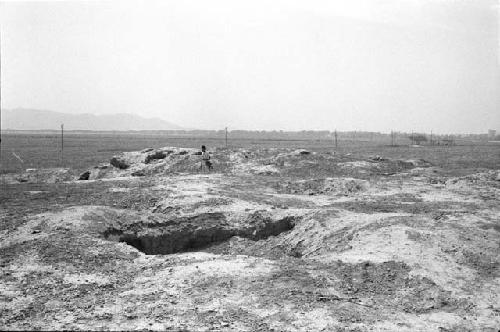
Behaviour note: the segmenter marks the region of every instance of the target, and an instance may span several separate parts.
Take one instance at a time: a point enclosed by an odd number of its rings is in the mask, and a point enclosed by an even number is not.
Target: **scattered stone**
[[[158,151],[154,152],[156,153],[150,154],[145,158],[145,163],[148,164],[153,161],[156,160],[165,159],[167,156],[167,154],[162,151]]]
[[[303,149],[297,149],[299,150],[295,150],[293,154],[298,155],[310,155],[311,153],[310,151]]]
[[[255,166],[251,168],[250,169],[251,172],[255,174],[262,175],[271,175],[278,174],[279,172],[279,170],[275,167],[272,165],[265,165],[263,166]]]
[[[86,171],[81,174],[80,175],[78,179],[79,180],[89,180],[91,173],[88,169],[87,171]]]
[[[115,156],[111,158],[110,163],[113,166],[120,169],[126,169],[130,167],[130,166],[124,159],[120,157]]]
[[[145,170],[138,170],[133,172],[132,171],[131,176],[139,177],[144,176],[146,175],[144,171]]]
[[[378,155],[371,157],[371,160],[374,161],[386,161],[389,159],[385,158],[384,158]]]

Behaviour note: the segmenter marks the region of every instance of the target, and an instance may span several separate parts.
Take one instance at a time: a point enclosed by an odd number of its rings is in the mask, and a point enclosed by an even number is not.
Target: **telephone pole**
[[[336,128],[334,133],[335,145],[336,150],[338,147],[338,137]]]
[[[64,159],[63,155],[64,147],[64,124],[61,124],[61,167],[65,166],[64,165]]]
[[[228,129],[229,128],[225,127],[225,144],[227,150],[228,144]]]

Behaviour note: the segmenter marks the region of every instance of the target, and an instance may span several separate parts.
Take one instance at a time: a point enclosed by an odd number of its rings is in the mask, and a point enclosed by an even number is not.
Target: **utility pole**
[[[335,145],[336,150],[338,147],[338,137],[336,128],[334,133]]]
[[[391,131],[391,146],[394,146],[395,145],[394,138],[394,131]]]
[[[228,147],[228,129],[229,128],[225,127],[225,144],[227,150]]]
[[[61,124],[61,167],[63,167],[64,163],[63,151],[64,149],[64,124]]]
[[[430,138],[430,143],[432,147],[434,145],[433,140],[433,133],[431,129]]]

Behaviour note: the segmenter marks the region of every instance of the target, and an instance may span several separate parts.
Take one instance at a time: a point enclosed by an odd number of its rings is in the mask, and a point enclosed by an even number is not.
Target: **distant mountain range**
[[[158,118],[144,118],[136,115],[123,113],[106,115],[82,114],[71,114],[42,110],[16,108],[18,109],[2,110],[1,129],[22,130],[49,130],[60,129],[61,124],[64,124],[65,130],[113,131],[142,130],[179,130],[184,128]]]

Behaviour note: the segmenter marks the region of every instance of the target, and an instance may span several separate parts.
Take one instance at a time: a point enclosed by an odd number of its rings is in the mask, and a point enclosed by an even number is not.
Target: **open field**
[[[446,147],[419,147],[375,145],[368,142],[344,143],[336,152],[327,141],[237,141],[227,150],[221,141],[190,140],[186,138],[133,137],[101,139],[85,137],[85,144],[77,137],[68,146],[76,169],[40,169],[0,175],[0,325],[1,329],[248,331],[498,331],[500,320],[500,149],[495,144]],[[31,152],[37,166],[55,166],[25,138],[8,143],[22,151]],[[209,145],[214,172],[201,172],[198,145]]]
[[[2,149],[0,163],[0,174],[5,173],[23,171],[27,168],[67,167],[79,171],[92,167],[100,163],[109,161],[111,155],[125,151],[134,151],[148,147],[157,148],[165,146],[173,146],[189,148],[199,148],[203,143],[211,148],[216,147],[225,147],[224,139],[172,136],[154,134],[120,133],[113,134],[103,133],[74,134],[70,132],[65,135],[64,152],[64,158],[61,162],[61,139],[59,135],[53,133],[37,134],[27,134],[20,132],[15,134],[3,134],[2,139]],[[500,144],[463,141],[460,145],[450,147],[440,146],[424,146],[420,148],[412,148],[408,146],[409,141],[401,140],[400,145],[392,148],[388,142],[381,142],[341,140],[337,150],[331,140],[283,140],[229,139],[230,148],[305,148],[314,151],[337,151],[343,154],[351,153],[353,158],[361,158],[367,155],[378,154],[393,158],[422,158],[447,169],[498,168],[500,164]],[[14,156],[14,153],[21,158],[22,162]]]

